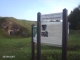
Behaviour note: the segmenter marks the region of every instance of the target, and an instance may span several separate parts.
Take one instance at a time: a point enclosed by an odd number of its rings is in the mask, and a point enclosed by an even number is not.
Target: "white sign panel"
[[[49,22],[41,24],[41,43],[42,43],[55,46],[61,46],[62,44],[62,22]],[[34,34],[34,38],[33,36],[34,42],[37,42],[37,26],[34,26],[34,30],[33,28]]]
[[[52,45],[57,46],[61,46],[62,44],[62,22],[45,22],[47,23],[42,23],[41,26],[41,43],[49,44]]]
[[[43,23],[41,26],[41,43],[49,44],[57,46],[61,46],[62,44],[62,22],[46,22],[47,23]],[[37,26],[34,26],[33,33],[34,31],[33,36],[34,42],[37,42]],[[68,35],[69,33],[69,23],[68,25]],[[43,26],[43,27],[42,28],[42,26]]]
[[[52,14],[47,14],[41,15],[41,21],[48,20],[62,20],[62,13],[54,13]]]

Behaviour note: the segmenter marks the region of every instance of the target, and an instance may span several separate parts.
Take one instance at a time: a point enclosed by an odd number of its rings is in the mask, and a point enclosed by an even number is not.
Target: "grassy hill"
[[[28,38],[30,35],[31,37],[31,26],[32,24],[36,24],[36,21],[32,21],[24,20],[17,19],[13,17],[0,17],[0,37],[23,37],[19,34],[23,31],[20,31],[22,30],[26,31],[24,32],[27,33]],[[20,29],[20,30],[16,35],[17,36],[11,36],[7,34],[6,34],[5,30],[4,32],[1,26],[3,25],[1,24],[5,22],[12,22],[21,28]]]

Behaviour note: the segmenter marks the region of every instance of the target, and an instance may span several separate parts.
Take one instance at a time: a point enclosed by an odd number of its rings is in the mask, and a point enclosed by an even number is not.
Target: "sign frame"
[[[67,8],[63,9],[63,16],[62,14],[63,18],[63,27],[62,25],[63,29],[62,32],[63,30],[62,35],[62,60],[67,60],[67,46],[68,34],[68,26],[67,13],[67,9],[65,9]],[[39,11],[37,14],[37,60],[41,60],[41,13]],[[33,37],[33,36],[32,35],[32,37]]]

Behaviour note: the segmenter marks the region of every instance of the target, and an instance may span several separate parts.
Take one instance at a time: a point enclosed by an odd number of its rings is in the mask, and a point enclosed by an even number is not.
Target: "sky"
[[[42,13],[40,14],[44,14],[55,13],[62,12],[65,7],[68,11],[68,13],[69,15],[71,11],[80,4],[80,0],[0,0],[0,16],[5,17],[14,17],[18,19],[24,19],[33,21],[37,21],[37,13],[40,12]]]

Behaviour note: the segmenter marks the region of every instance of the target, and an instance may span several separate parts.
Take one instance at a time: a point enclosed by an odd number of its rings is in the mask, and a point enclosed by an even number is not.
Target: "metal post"
[[[35,42],[33,40],[33,26],[35,25],[32,25],[32,60],[35,60]]]
[[[41,20],[40,22],[41,18],[41,13],[39,13],[41,12],[37,13],[37,60],[41,60]]]
[[[67,9],[63,9],[63,31],[62,35],[63,33],[62,38],[62,60],[67,60],[67,46],[68,34],[68,26],[67,13]]]

